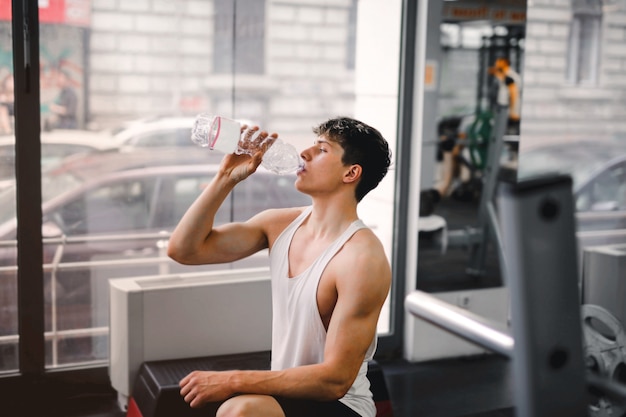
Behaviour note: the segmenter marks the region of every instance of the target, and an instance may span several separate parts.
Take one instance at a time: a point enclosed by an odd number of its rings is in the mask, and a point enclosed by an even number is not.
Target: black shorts
[[[506,131],[505,133],[509,135],[519,135],[520,133],[520,119],[508,119]]]
[[[358,413],[339,401],[317,401],[311,400],[293,399],[281,397],[275,397],[276,400],[280,405],[284,412],[286,417],[361,417]]]

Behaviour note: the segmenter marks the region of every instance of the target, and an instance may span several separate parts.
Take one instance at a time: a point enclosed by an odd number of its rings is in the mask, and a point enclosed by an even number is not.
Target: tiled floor
[[[468,358],[437,361],[425,363],[411,364],[401,360],[381,362],[392,402],[394,417],[513,417],[512,394],[510,382],[510,368],[507,360],[495,355],[487,355]],[[66,417],[122,417],[126,414],[118,409],[114,392],[101,392],[96,394],[77,397],[68,399],[62,408],[63,412],[55,415]]]
[[[494,355],[487,355],[469,358],[435,361],[427,363],[411,364],[401,361],[382,363],[391,397],[395,417],[479,417],[514,416],[510,378],[510,369],[508,360]]]

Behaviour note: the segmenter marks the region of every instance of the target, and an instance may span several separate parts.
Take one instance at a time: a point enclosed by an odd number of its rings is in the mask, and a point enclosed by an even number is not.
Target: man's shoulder
[[[259,220],[265,229],[270,242],[273,242],[275,238],[303,213],[307,208],[306,206],[302,207],[276,208],[268,209],[258,214],[255,218]]]
[[[366,264],[376,263],[382,261],[386,261],[386,255],[382,244],[380,240],[374,232],[369,227],[365,226],[365,227],[358,229],[345,244],[342,251],[339,253],[343,252],[343,258],[349,263],[354,263],[355,261]]]
[[[327,270],[335,277],[337,285],[341,285],[356,286],[367,293],[376,294],[380,292],[387,294],[388,289],[387,285],[391,277],[390,265],[382,244],[372,230],[368,228],[358,229],[333,259]]]
[[[259,214],[262,215],[269,220],[288,220],[292,221],[296,219],[300,215],[309,207],[304,206],[302,207],[274,208],[268,209]]]

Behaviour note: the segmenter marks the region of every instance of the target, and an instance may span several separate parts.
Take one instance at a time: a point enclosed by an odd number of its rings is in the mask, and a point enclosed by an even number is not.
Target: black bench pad
[[[220,371],[237,369],[248,370],[270,370],[270,351],[259,352],[186,359],[167,360],[147,362],[143,363],[134,384],[132,396],[129,401],[127,417],[169,417],[173,416],[184,417],[209,416],[214,415],[221,403],[210,403],[199,409],[191,409],[180,395],[179,381],[186,375],[195,370],[207,370]],[[378,412],[377,417],[392,417],[391,405],[382,369],[375,361],[370,361],[368,371],[368,376]]]

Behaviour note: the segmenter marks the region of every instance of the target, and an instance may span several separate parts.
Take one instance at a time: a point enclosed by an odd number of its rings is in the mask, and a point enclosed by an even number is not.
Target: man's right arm
[[[181,264],[203,264],[231,262],[240,259],[266,247],[266,240],[265,235],[258,222],[234,223],[214,227],[214,219],[217,211],[236,183],[225,174],[220,171],[213,179],[187,211],[171,235],[168,246],[168,256]]]
[[[265,144],[259,152],[252,156],[230,154],[225,156],[216,175],[186,212],[173,232],[168,245],[168,256],[181,264],[202,264],[231,262],[248,256],[268,246],[265,228],[266,217],[270,214],[261,213],[244,223],[231,223],[214,227],[214,221],[216,213],[228,195],[238,183],[254,173],[260,164],[264,153],[273,140]],[[262,141],[269,135],[265,132],[261,132],[256,140]],[[250,129],[247,134],[252,135],[257,129]],[[269,139],[275,139],[277,135],[271,135]]]

